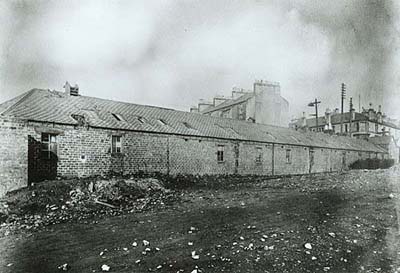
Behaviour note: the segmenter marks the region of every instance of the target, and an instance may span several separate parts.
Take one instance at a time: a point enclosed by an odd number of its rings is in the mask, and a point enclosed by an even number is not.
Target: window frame
[[[288,148],[286,148],[285,151],[286,151],[285,156],[286,160],[286,164],[291,164],[292,162],[292,150]]]
[[[217,145],[217,161],[218,163],[222,163],[225,162],[224,153],[225,149],[225,145]]]
[[[41,133],[41,158],[48,159],[52,159],[57,157],[58,155],[58,147],[57,136],[56,134],[48,133],[43,133],[45,132]],[[46,141],[44,136],[47,136],[47,140]]]
[[[255,163],[257,164],[261,164],[262,162],[262,158],[263,152],[262,147],[256,147],[256,154]]]
[[[111,153],[114,154],[122,154],[122,136],[120,135],[112,135],[111,138]],[[113,140],[115,139],[116,141]]]

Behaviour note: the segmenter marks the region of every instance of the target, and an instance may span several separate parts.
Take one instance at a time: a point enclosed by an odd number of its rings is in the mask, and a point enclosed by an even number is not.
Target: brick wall
[[[0,197],[4,195],[6,192],[27,186],[28,150],[28,141],[25,124],[16,120],[8,119],[2,119],[0,122]]]

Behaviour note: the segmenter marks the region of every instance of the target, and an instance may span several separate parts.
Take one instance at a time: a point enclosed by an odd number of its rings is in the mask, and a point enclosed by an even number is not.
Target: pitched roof
[[[232,106],[233,105],[239,104],[246,101],[254,96],[254,93],[246,93],[236,99],[232,100],[227,100],[220,104],[214,107],[214,106],[209,107],[201,112],[202,114],[208,113]]]
[[[378,136],[369,138],[368,141],[369,141],[375,144],[380,145],[387,145],[391,143],[392,142],[396,144],[396,143],[393,136],[385,135],[387,136]]]
[[[71,116],[80,115],[84,117],[88,125],[92,127],[150,132],[155,133],[173,134],[250,141],[332,148],[382,152],[383,150],[371,143],[365,141],[343,136],[330,136],[322,133],[300,132],[286,128],[275,126],[251,123],[233,119],[215,117],[170,109],[115,101],[85,96],[70,96],[62,92],[37,89],[33,89],[17,101],[7,102],[8,108],[0,114],[6,116],[12,116],[23,120],[78,125],[78,121]]]

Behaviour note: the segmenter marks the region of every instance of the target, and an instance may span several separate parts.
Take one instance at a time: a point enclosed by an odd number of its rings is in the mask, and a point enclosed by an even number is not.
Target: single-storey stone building
[[[179,174],[220,175],[230,174],[245,175],[275,175],[302,174],[337,171],[347,168],[349,164],[360,158],[376,157],[385,158],[389,156],[386,150],[369,142],[348,137],[332,136],[321,133],[304,133],[284,128],[225,118],[215,117],[157,107],[132,104],[79,95],[79,89],[66,84],[66,92],[34,89],[0,105],[0,194],[26,186],[33,182],[60,177],[80,177],[110,174],[132,174],[140,172],[152,173],[156,172],[173,175]]]

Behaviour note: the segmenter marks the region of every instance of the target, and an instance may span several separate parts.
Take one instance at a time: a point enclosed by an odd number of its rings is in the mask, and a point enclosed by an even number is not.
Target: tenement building
[[[315,117],[307,119],[303,117],[290,124],[290,127],[297,130],[300,129],[305,129],[316,132],[322,132],[331,131],[336,134],[345,134],[353,137],[365,139],[371,137],[376,136],[393,135],[395,139],[400,139],[400,127],[382,113],[381,106],[379,106],[377,112],[370,104],[368,109],[363,108],[361,112],[357,112],[353,109],[342,114],[336,110],[332,113],[328,108],[324,116],[318,118],[318,123]]]
[[[268,176],[339,171],[345,169],[355,160],[372,157],[388,158],[389,154],[385,148],[363,140],[347,137],[296,131],[285,128],[208,115],[203,115],[163,108],[108,100],[80,95],[79,87],[66,84],[64,92],[34,89],[0,105],[0,194],[29,185],[30,183],[62,177],[82,177],[113,174],[158,173],[170,175],[184,174],[193,175],[264,175]]]
[[[280,85],[277,83],[260,80],[254,83],[253,90],[246,90],[237,88],[233,88],[231,97],[224,97],[218,96],[213,98],[212,102],[200,101],[197,107],[192,107],[190,110],[197,113],[219,117],[230,118],[263,124],[280,126],[284,127],[288,127],[289,123],[288,117],[289,107],[288,101],[281,96]]]
[[[342,114],[336,110],[333,112],[327,109],[324,116],[317,119],[315,117],[307,119],[305,116],[290,123],[289,127],[296,130],[316,132],[324,132],[330,134],[344,135],[369,141],[387,149],[396,163],[400,161],[400,126],[396,121],[387,117],[382,111],[381,106],[380,105],[376,111],[369,103],[369,109],[363,108],[361,112],[357,112],[353,109]]]

